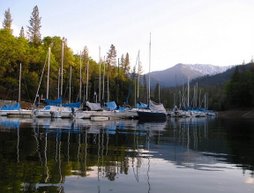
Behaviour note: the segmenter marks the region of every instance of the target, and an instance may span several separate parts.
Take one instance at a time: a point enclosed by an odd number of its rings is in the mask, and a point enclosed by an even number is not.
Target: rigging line
[[[33,104],[34,106],[39,92],[43,77],[43,76],[47,62],[49,54],[50,53],[47,53],[43,68],[41,76],[39,81],[39,85],[36,92],[35,98]]]

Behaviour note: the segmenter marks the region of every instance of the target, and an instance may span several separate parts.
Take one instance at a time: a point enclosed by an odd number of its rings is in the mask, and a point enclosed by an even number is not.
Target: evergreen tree
[[[251,70],[247,69],[240,69],[244,71],[240,71],[239,67],[236,67],[235,71],[230,81],[226,86],[227,102],[231,107],[249,107],[254,105],[254,91],[253,93],[254,85],[254,74]]]
[[[5,16],[3,23],[3,28],[11,33],[12,33],[11,24],[12,26],[12,17],[11,16],[10,9],[9,9],[5,11],[4,18]]]
[[[127,74],[128,74],[130,70],[130,65],[129,54],[127,53],[123,62],[123,69],[126,75]]]
[[[39,15],[39,11],[38,6],[35,6],[33,9],[31,18],[30,18],[29,22],[30,26],[28,26],[28,34],[30,42],[31,42],[35,45],[38,46],[40,44],[41,40],[41,35],[40,31],[41,25],[41,17]]]
[[[83,52],[83,61],[85,65],[84,66],[86,65],[89,59],[89,54],[87,46],[85,46]]]
[[[111,44],[109,52],[106,54],[108,54],[107,57],[107,62],[109,65],[116,66],[116,58],[117,54],[115,46],[112,44]]]
[[[121,56],[120,62],[120,66],[123,70],[124,63],[125,61],[123,53]]]
[[[25,34],[23,26],[22,26],[20,30],[19,37],[24,38],[25,38]]]

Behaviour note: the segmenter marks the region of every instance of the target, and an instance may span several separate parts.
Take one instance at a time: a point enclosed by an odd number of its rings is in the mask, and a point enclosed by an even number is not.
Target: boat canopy
[[[115,101],[109,101],[111,102],[106,102],[106,108],[109,110],[116,110],[118,107]]]
[[[163,104],[157,103],[153,102],[155,101],[150,100],[149,103],[149,109],[153,112],[167,113],[166,112],[166,110]]]
[[[148,105],[144,103],[140,102],[139,101],[136,105],[136,107],[140,109],[144,109],[148,108]]]
[[[90,110],[99,111],[97,110],[102,110],[101,104],[99,103],[92,103],[87,101],[86,104],[86,105]]]
[[[78,108],[80,108],[81,104],[80,102],[75,102],[77,103],[70,103],[62,104],[63,107]]]
[[[21,108],[20,103],[15,103],[13,104],[6,104],[1,107],[0,110],[20,110]]]
[[[56,106],[60,106],[62,103],[62,98],[61,97],[54,100],[45,99],[45,103],[48,105]]]

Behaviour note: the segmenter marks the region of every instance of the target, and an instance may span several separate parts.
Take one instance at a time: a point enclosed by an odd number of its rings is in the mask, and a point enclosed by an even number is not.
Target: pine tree
[[[123,69],[126,75],[127,74],[128,74],[130,70],[130,65],[129,54],[127,53],[125,57],[123,65]]]
[[[9,9],[5,11],[4,18],[5,16],[3,23],[3,27],[4,29],[10,31],[8,32],[12,33],[11,24],[12,26],[12,16],[11,18],[10,7]]]
[[[19,37],[24,38],[25,38],[25,34],[23,26],[22,26],[20,30]]]
[[[120,66],[123,70],[123,68],[125,61],[123,53],[121,56],[120,62]]]
[[[89,59],[89,52],[87,46],[85,46],[83,52],[83,60],[85,65],[86,65]]]
[[[111,43],[110,49],[107,56],[107,63],[110,65],[116,66],[116,59],[117,53],[114,45],[112,44]]]
[[[39,11],[38,6],[35,6],[33,9],[32,15],[29,21],[30,26],[26,26],[28,27],[28,34],[30,42],[31,42],[35,45],[39,45],[41,41],[41,35],[40,31],[41,25],[41,17],[39,15]]]

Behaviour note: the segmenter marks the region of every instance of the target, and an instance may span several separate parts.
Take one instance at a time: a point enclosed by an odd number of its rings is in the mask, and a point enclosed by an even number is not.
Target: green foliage
[[[30,44],[28,40],[23,37],[15,37],[6,30],[2,29],[0,32],[0,40],[3,44],[0,44],[0,97],[3,99],[10,99],[17,100],[18,88],[19,65],[22,63],[22,100],[33,102],[39,83],[40,76],[44,76],[43,77],[39,95],[43,94],[45,97],[46,89],[46,81],[47,65],[48,61],[47,54],[49,47],[51,47],[50,68],[50,88],[49,97],[52,99],[56,98],[58,93],[58,83],[59,71],[61,64],[62,38],[57,36],[52,37],[46,36],[39,45]],[[104,90],[106,93],[106,78],[108,77],[110,86],[109,91],[111,94],[110,100],[115,100],[121,104],[129,97],[131,103],[133,102],[132,98],[133,80],[130,80],[129,75],[126,71],[127,67],[106,64],[104,82],[105,80]],[[75,56],[72,51],[68,46],[66,41],[64,49],[64,87],[63,98],[68,98],[69,75],[69,69],[71,65],[73,67],[72,78],[72,98],[75,102],[79,96],[80,62],[80,55]],[[103,72],[104,67],[104,63],[98,64],[88,56],[88,50],[86,47],[87,55],[82,57],[82,89],[83,91],[86,79],[86,65],[85,61],[89,61],[89,86],[88,90],[89,94],[89,101],[95,101],[94,92],[99,93],[99,68],[101,64],[101,73]],[[115,48],[111,46],[112,56],[116,57],[116,53]],[[42,75],[42,70],[45,64],[46,65],[44,74]],[[114,61],[116,59],[111,58],[110,61]]]
[[[83,95],[87,77],[86,68],[87,63],[89,62],[89,71],[88,75],[89,85],[88,91],[89,95],[88,101],[95,101],[94,93],[99,93],[99,77],[103,78],[103,71],[105,65],[104,88],[104,102],[106,98],[108,89],[111,94],[109,100],[115,100],[120,104],[127,100],[133,102],[134,96],[132,91],[134,88],[134,80],[131,79],[129,74],[130,64],[129,53],[126,54],[118,65],[116,60],[117,54],[115,46],[112,43],[105,61],[98,64],[88,55],[88,48],[85,46],[82,56],[73,54],[73,51],[69,48],[66,39],[63,45],[63,38],[57,36],[49,37],[51,36],[44,37],[41,41],[40,27],[41,29],[41,18],[39,15],[39,8],[35,6],[29,21],[28,32],[28,39],[26,39],[23,26],[18,37],[15,37],[10,31],[12,21],[9,9],[5,14],[5,20],[3,23],[4,29],[0,29],[0,99],[6,99],[17,100],[19,80],[19,67],[22,63],[21,98],[24,101],[28,101],[33,102],[37,89],[39,85],[40,77],[42,77],[42,82],[38,93],[45,96],[46,90],[47,65],[49,60],[48,55],[49,47],[51,48],[50,63],[50,79],[49,98],[54,99],[58,96],[59,75],[59,71],[61,67],[62,59],[62,49],[64,50],[63,69],[63,99],[68,98],[69,82],[70,73],[69,72],[70,66],[72,66],[72,98],[74,102],[79,98],[80,82],[80,60],[82,67],[82,95]],[[42,73],[44,67],[44,75]],[[107,90],[107,83],[109,87]]]
[[[130,63],[129,54],[127,53],[125,57],[122,55],[121,60],[121,61],[120,65],[123,70],[123,72],[127,75],[129,73],[130,69]]]
[[[243,69],[243,67],[241,72],[238,66],[235,70],[235,72],[232,77],[231,81],[226,85],[226,90],[228,105],[231,107],[252,107],[254,104],[254,73],[253,69]],[[253,63],[252,66],[254,65]]]

